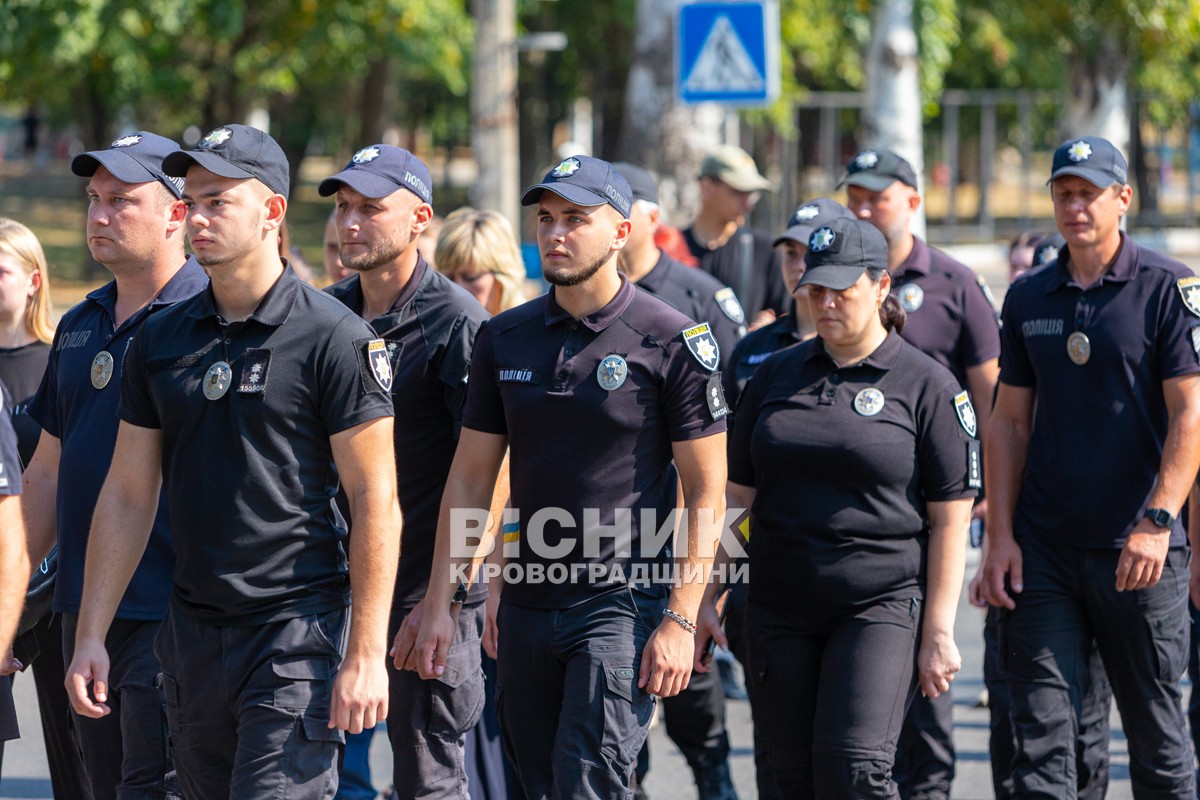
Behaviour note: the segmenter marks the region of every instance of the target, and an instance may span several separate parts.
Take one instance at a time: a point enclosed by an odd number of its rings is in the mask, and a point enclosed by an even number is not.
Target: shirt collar
[[[1117,254],[1111,265],[1101,277],[1100,283],[1106,282],[1121,283],[1131,281],[1136,276],[1139,248],[1124,232],[1119,232],[1121,243]],[[1071,276],[1068,268],[1069,256],[1069,246],[1063,246],[1055,265],[1054,277],[1046,291],[1050,293],[1064,286],[1078,286]]]
[[[302,290],[303,284],[292,269],[289,263],[284,259],[284,271],[264,296],[257,307],[247,318],[271,327],[279,327],[287,318],[298,295]],[[193,318],[199,319],[219,317],[216,306],[211,282],[203,296],[203,300],[192,313]]]
[[[416,264],[413,272],[389,310],[377,319],[382,319],[398,313],[413,300],[428,271],[428,264],[418,251]],[[358,272],[344,281],[345,285],[340,287],[336,292],[330,292],[356,314],[361,316],[364,306],[364,299],[361,283],[361,276]]]
[[[674,267],[674,261],[664,252],[659,249],[659,257],[654,267],[636,283],[639,287],[656,294],[669,279],[671,271]]]
[[[913,244],[911,251],[905,259],[897,268],[894,274],[896,278],[902,276],[909,272],[924,276],[929,275],[931,268],[931,256],[929,247],[920,237],[912,235]]]
[[[634,286],[624,274],[619,274],[621,285],[613,299],[599,310],[578,320],[582,324],[590,330],[597,333],[607,328],[623,314],[635,296]],[[545,325],[549,327],[573,317],[555,301],[555,286],[546,294]]]
[[[145,308],[151,308],[178,303],[197,294],[208,285],[208,275],[198,263],[193,256],[188,256],[181,268],[176,272],[159,293]],[[115,317],[115,306],[118,296],[117,282],[113,280],[85,295],[88,299],[106,309],[110,315]],[[139,312],[131,316],[138,317]]]
[[[891,369],[899,358],[903,345],[903,341],[899,333],[893,328],[878,348],[861,361],[844,367],[839,367],[825,349],[823,340],[818,336],[815,341],[817,346],[812,347],[806,360],[810,361],[816,358],[822,358],[834,369],[856,369],[865,365],[886,371]]]

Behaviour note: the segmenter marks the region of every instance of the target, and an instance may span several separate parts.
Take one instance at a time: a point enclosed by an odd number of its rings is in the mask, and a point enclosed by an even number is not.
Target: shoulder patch
[[[715,372],[720,362],[720,356],[719,345],[712,333],[708,323],[702,323],[682,331],[684,342],[692,356],[707,370]]]
[[[382,339],[358,340],[357,343],[364,374],[369,376],[385,392],[391,392],[393,380],[393,372],[386,342]]]
[[[716,421],[728,416],[730,410],[724,394],[721,374],[714,372],[708,379],[706,387],[706,400],[711,420]]]
[[[746,319],[744,311],[732,288],[725,287],[714,293],[714,298],[723,314],[738,326],[744,324]]]
[[[990,305],[995,309],[997,305],[993,294],[985,279],[982,275],[976,275],[976,282]]]
[[[1177,287],[1185,305],[1190,312],[1194,315],[1200,317],[1200,276],[1191,276],[1177,280]]]
[[[954,396],[953,401],[956,413],[965,431],[973,438],[977,435],[977,419],[967,391],[964,391]]]

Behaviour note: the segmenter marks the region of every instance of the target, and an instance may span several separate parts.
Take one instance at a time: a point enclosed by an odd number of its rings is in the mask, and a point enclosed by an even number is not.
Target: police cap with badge
[[[854,219],[854,214],[842,204],[827,198],[817,198],[800,205],[789,218],[786,230],[775,239],[772,245],[777,246],[789,240],[806,247],[813,232],[835,219]]]
[[[239,179],[256,178],[274,193],[287,197],[290,189],[289,165],[283,150],[269,134],[255,128],[238,124],[229,124],[218,127],[207,134],[192,151],[176,151],[163,160],[163,168],[168,176],[185,177],[193,163],[221,177]]]
[[[74,174],[83,177],[92,177],[101,165],[120,182],[135,184],[157,181],[163,184],[176,199],[181,197],[184,184],[182,177],[173,177],[164,171],[164,159],[181,149],[174,141],[147,131],[138,131],[115,139],[108,148],[104,150],[81,153],[72,160],[71,169]]]
[[[1117,148],[1108,141],[1100,137],[1084,136],[1066,140],[1055,149],[1052,161],[1052,172],[1047,184],[1060,177],[1070,175],[1083,178],[1100,188],[1107,188],[1115,184],[1124,185],[1128,182],[1128,170],[1126,160]]]
[[[869,268],[887,269],[887,244],[881,233],[871,223],[855,218],[837,218],[815,230],[810,236],[805,261],[807,268],[797,286],[815,285],[838,291],[843,291],[856,283],[861,275]]]
[[[837,186],[858,186],[874,192],[883,191],[894,183],[899,182],[914,189],[918,188],[918,179],[915,171],[908,161],[896,153],[886,150],[866,150],[857,154],[846,166],[846,172]]]
[[[607,161],[584,155],[575,155],[565,159],[545,174],[541,182],[526,189],[522,194],[521,203],[525,206],[536,204],[544,191],[548,190],[570,202],[586,207],[609,205],[616,209],[625,219],[629,217],[632,201],[632,190],[627,180]]]
[[[323,198],[335,194],[343,184],[366,197],[378,199],[389,195],[402,188],[414,193],[423,203],[432,204],[433,199],[431,175],[427,167],[417,156],[402,148],[385,144],[375,144],[360,149],[351,158],[342,171],[321,181],[317,191]]]

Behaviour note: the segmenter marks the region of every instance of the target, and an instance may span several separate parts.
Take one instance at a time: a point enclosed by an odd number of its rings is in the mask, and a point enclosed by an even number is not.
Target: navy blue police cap
[[[787,241],[793,241],[805,246],[809,244],[809,238],[815,230],[835,219],[850,218],[854,216],[844,205],[827,198],[818,198],[807,202],[798,207],[788,220],[786,230],[774,240],[773,247]]]
[[[632,190],[627,180],[607,161],[583,155],[574,155],[563,160],[543,177],[542,182],[526,189],[522,195],[522,205],[532,205],[537,203],[543,192],[548,190],[573,203],[586,207],[609,204],[625,217],[629,217],[632,199]]]
[[[219,176],[230,178],[256,178],[274,192],[287,198],[290,187],[289,165],[283,150],[269,134],[255,128],[238,124],[227,124],[210,131],[192,151],[179,151],[164,159],[164,170],[169,176],[186,177],[187,170],[194,163]]]
[[[809,239],[807,253],[805,257],[806,269],[797,286],[815,285],[840,291],[851,287],[868,268],[887,269],[887,244],[881,232],[868,222],[851,217],[833,219],[813,232]]]
[[[1128,181],[1127,163],[1120,151],[1109,141],[1100,137],[1084,136],[1066,140],[1054,151],[1051,176],[1048,183],[1063,175],[1072,175],[1081,177],[1101,188],[1106,188],[1114,184],[1125,185]]]
[[[431,175],[426,165],[416,156],[407,150],[396,146],[384,144],[374,144],[358,150],[352,157],[342,171],[321,181],[317,192],[324,197],[335,194],[342,184],[367,197],[377,199],[390,195],[398,189],[406,189],[414,194],[424,203],[432,204],[433,200]]]
[[[181,198],[184,182],[181,177],[170,177],[163,169],[164,159],[181,149],[174,141],[147,131],[138,131],[119,138],[112,142],[108,149],[78,154],[72,161],[71,168],[74,174],[83,177],[91,177],[101,165],[118,180],[130,184],[135,184],[159,181],[177,198]]]
[[[648,172],[637,166],[627,162],[614,162],[612,166],[629,183],[632,199],[636,201],[645,201],[657,205],[659,201],[656,179]]]
[[[908,161],[896,153],[886,150],[864,150],[852,158],[846,165],[846,172],[838,186],[848,185],[861,187],[874,192],[882,191],[898,181],[915,189],[918,185],[917,177],[914,169]]]

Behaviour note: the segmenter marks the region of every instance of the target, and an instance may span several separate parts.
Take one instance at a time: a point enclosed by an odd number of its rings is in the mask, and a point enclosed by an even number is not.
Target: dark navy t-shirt
[[[981,276],[939,250],[930,247],[918,237],[913,237],[913,249],[896,271],[891,293],[899,299],[907,315],[902,335],[906,340],[950,370],[962,387],[967,387],[966,370],[1000,356],[1000,337],[996,314],[988,289]]]
[[[1025,472],[1013,521],[1014,535],[1071,546],[1102,549],[1121,548],[1130,531],[1142,519],[1158,474],[1169,421],[1161,384],[1168,379],[1200,372],[1200,303],[1186,304],[1184,298],[1196,281],[1186,266],[1154,251],[1141,248],[1122,233],[1122,246],[1110,269],[1097,284],[1085,289],[1074,283],[1068,270],[1069,248],[1064,248],[1055,262],[1027,274],[1010,288],[1005,301],[1000,381],[1034,391],[1035,404]],[[1069,337],[1077,331],[1087,337],[1090,353],[1084,364],[1076,364],[1068,354]],[[1181,521],[1171,531],[1171,546],[1184,546],[1186,536]]]
[[[113,455],[119,424],[118,408],[125,375],[125,356],[135,335],[146,322],[169,307],[201,292],[208,283],[207,274],[190,257],[154,301],[125,320],[119,328],[114,325],[117,288],[114,281],[90,293],[85,300],[68,311],[58,326],[43,381],[29,408],[29,414],[47,433],[59,439],[61,451],[57,481],[56,509],[59,556],[52,610],[79,614],[87,544],[93,513]],[[119,605],[116,617],[137,620],[160,620],[166,611],[174,562],[164,493],[160,502],[146,550]],[[108,382],[98,389],[92,382],[93,362],[102,351],[112,356],[112,372]]]
[[[720,395],[719,373],[705,367],[685,343],[685,330],[703,354],[712,334],[694,335],[699,327],[662,301],[638,290],[622,276],[622,286],[612,301],[593,314],[576,321],[554,301],[554,291],[495,317],[482,326],[472,360],[464,427],[509,437],[512,505],[520,515],[520,531],[505,535],[505,554],[523,568],[561,564],[566,570],[620,564],[623,576],[632,578],[635,565],[669,564],[672,551],[651,545],[676,502],[676,473],[672,466],[672,444],[725,432],[727,409],[722,402],[708,403],[711,391]],[[565,608],[628,583],[608,582],[613,572],[593,581],[586,572],[565,583],[525,581],[505,586],[504,601],[541,608]],[[561,509],[569,523],[556,516],[546,520],[539,539],[531,523],[551,509]],[[613,526],[623,531],[614,535],[592,536],[598,526]],[[665,594],[666,585],[651,583],[646,589]],[[561,547],[562,553],[550,556],[547,549]]]
[[[0,407],[0,495],[20,495],[22,490],[21,465],[17,450],[17,438],[12,426],[10,413]],[[6,401],[2,404],[7,406],[8,392],[4,384],[0,382],[0,399]]]
[[[859,363],[838,368],[817,337],[768,357],[744,389],[730,437],[729,481],[756,488],[750,541],[751,602],[779,608],[805,608],[821,614],[836,614],[881,601],[922,597],[928,536],[927,502],[975,497],[981,476],[973,410],[951,373],[892,332],[876,351]]]
[[[722,369],[745,331],[745,314],[732,290],[704,271],[682,264],[660,251],[660,257],[655,267],[637,282],[637,287],[649,292],[670,305],[695,322],[708,322],[720,346]]]
[[[766,231],[742,227],[722,246],[711,250],[694,237],[690,227],[682,232],[690,251],[697,258],[699,269],[713,276],[721,283],[743,293],[738,299],[744,311],[752,317],[761,310],[771,309],[778,315],[784,314],[792,301],[783,283],[780,262],[781,256],[773,247],[774,236]],[[746,290],[740,289],[742,275],[748,261],[750,280]]]
[[[375,360],[382,345],[368,325],[332,297],[302,283],[288,267],[246,321],[226,323],[218,315],[211,289],[147,320],[129,350],[120,412],[123,422],[162,431],[162,469],[176,556],[173,603],[200,622],[221,625],[251,625],[330,611],[348,605],[350,588],[343,545],[346,530],[332,502],[339,485],[329,437],[376,418],[392,415],[392,403],[384,387],[388,372]],[[231,379],[224,395],[210,400],[203,391],[218,361],[228,365]]]
[[[27,465],[33,456],[42,429],[29,414],[29,405],[44,376],[50,352],[50,345],[36,341],[20,347],[0,349],[0,379],[8,388],[9,392],[13,426],[18,438],[18,445],[22,464]]]
[[[441,500],[458,438],[465,401],[471,353],[479,326],[489,316],[472,295],[429,267],[420,257],[413,274],[388,313],[370,321],[375,333],[386,341],[394,375],[391,394],[396,416],[395,449],[400,505],[403,517],[403,545],[393,604],[396,608],[411,608],[424,597],[429,579]],[[359,275],[353,275],[326,290],[359,315],[364,305]],[[486,597],[486,584],[473,582],[468,603]]]

